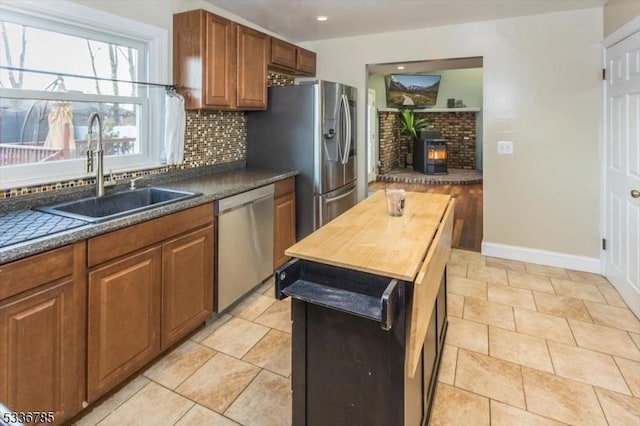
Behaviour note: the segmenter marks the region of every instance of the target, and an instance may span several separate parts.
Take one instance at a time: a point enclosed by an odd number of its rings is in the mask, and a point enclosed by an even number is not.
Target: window
[[[23,3],[2,1],[0,18],[0,65],[17,69],[0,69],[0,187],[5,188],[85,177],[87,150],[97,142],[87,138],[87,122],[91,113],[98,112],[102,120],[102,137],[106,171],[121,171],[160,166],[161,142],[163,88],[134,84],[130,81],[167,83],[167,31],[68,2],[53,2]],[[45,71],[41,74],[20,69]]]

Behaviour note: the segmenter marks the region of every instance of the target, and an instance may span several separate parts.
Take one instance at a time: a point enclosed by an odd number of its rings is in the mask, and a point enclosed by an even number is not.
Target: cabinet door
[[[204,321],[213,311],[213,226],[203,229],[172,240],[163,245],[163,280],[162,347],[166,348],[191,331]]]
[[[97,268],[89,273],[88,344],[88,400],[93,401],[151,360],[160,352],[161,263],[161,247],[154,247]]]
[[[293,71],[296,67],[296,46],[281,40],[275,38],[271,38],[271,48],[270,63],[276,66],[285,68]]]
[[[267,57],[269,37],[267,35],[237,24],[237,107],[252,109],[266,109],[267,103]]]
[[[13,411],[51,411],[55,413],[56,420],[61,421],[80,410],[82,399],[77,398],[74,379],[78,373],[84,369],[77,361],[76,352],[71,336],[75,325],[73,316],[68,314],[72,307],[72,279],[68,278],[57,283],[45,290],[32,294],[0,308],[0,364],[5,374],[0,374],[0,400]]]
[[[297,47],[296,70],[301,74],[312,75],[312,76],[316,74],[316,53]]]
[[[207,13],[205,17],[206,21],[205,29],[205,54],[203,66],[205,70],[203,86],[206,88],[204,97],[206,106],[213,107],[225,107],[230,108],[234,106],[235,94],[235,37],[234,30],[235,24],[231,21],[215,15]]]
[[[281,265],[291,258],[284,254],[285,250],[296,243],[295,214],[295,196],[293,192],[276,199],[274,203],[274,268]]]
[[[31,289],[0,301],[0,401],[11,410],[20,412],[35,411],[54,412],[56,423],[61,423],[80,412],[85,394],[85,317],[86,299],[85,242],[80,242],[73,245],[0,266],[0,287]]]

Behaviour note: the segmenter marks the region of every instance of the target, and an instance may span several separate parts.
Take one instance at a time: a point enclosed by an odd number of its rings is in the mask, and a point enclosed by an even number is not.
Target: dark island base
[[[440,360],[447,328],[446,295],[446,270],[442,277],[440,289],[429,325],[417,371],[413,379],[408,378],[405,369],[407,331],[412,302],[413,283],[406,282],[302,260],[294,260],[276,271],[276,294],[279,299],[288,295],[292,297],[292,353],[293,425],[380,426],[398,425],[415,426],[428,424]],[[355,294],[367,293],[365,297],[378,297],[380,315],[363,314],[361,307],[355,305],[352,312],[341,303],[336,308],[335,292],[351,292]],[[326,293],[319,292],[312,298],[307,291],[299,295],[295,291],[309,283],[326,287]]]

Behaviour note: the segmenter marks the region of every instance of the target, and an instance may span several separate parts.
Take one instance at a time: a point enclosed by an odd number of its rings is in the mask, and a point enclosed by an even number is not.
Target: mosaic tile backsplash
[[[113,174],[112,179],[116,181],[129,179],[135,177],[167,172],[173,170],[190,168],[223,163],[239,160],[244,160],[246,156],[246,117],[244,112],[218,111],[186,111],[184,163],[177,165]],[[48,184],[8,189],[0,191],[0,199],[35,193],[47,192],[53,190],[95,184],[95,177],[86,179],[77,179]]]
[[[174,166],[166,166],[144,170],[139,170],[113,174],[112,179],[116,181],[130,179],[135,177],[167,172],[178,169],[184,169],[231,162],[246,159],[246,116],[244,111],[190,111],[186,112],[184,163]],[[85,179],[75,179],[61,182],[7,189],[0,191],[0,199],[61,189],[95,184],[95,177]],[[293,77],[281,73],[269,72],[267,78],[267,86],[276,86],[292,85],[294,81]]]

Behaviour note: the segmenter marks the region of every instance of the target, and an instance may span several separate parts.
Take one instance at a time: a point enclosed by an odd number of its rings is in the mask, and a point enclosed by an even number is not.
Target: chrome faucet
[[[89,173],[93,171],[94,155],[97,163],[96,168],[96,196],[100,197],[104,195],[104,175],[103,158],[102,135],[102,126],[100,117],[98,113],[95,112],[90,115],[88,122],[88,131],[87,137],[88,141],[87,160],[87,172]],[[98,138],[95,150],[91,150],[93,130],[93,123],[97,120],[98,124]]]

